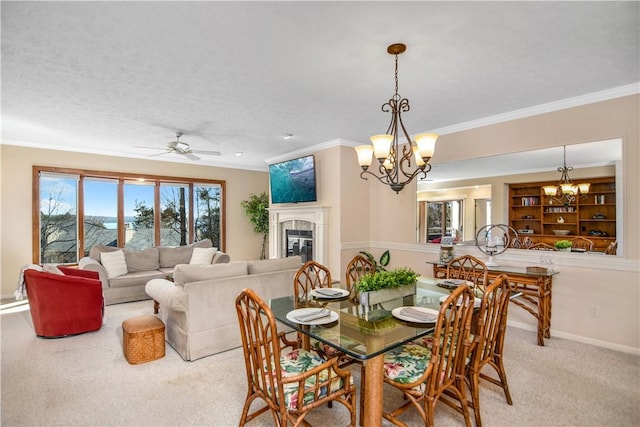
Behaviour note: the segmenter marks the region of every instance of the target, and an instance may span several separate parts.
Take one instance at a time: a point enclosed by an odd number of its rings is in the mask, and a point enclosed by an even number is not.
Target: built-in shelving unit
[[[591,187],[587,195],[577,197],[573,203],[566,205],[545,196],[542,187],[546,185],[554,185],[558,182],[542,182],[509,184],[509,224],[517,230],[522,240],[528,236],[535,242],[551,243],[560,239],[570,239],[580,235],[594,241],[594,251],[604,251],[610,243],[616,240],[616,193],[614,176],[604,178],[587,178],[581,181],[591,182]],[[553,230],[568,230],[568,234],[564,236],[555,234]]]

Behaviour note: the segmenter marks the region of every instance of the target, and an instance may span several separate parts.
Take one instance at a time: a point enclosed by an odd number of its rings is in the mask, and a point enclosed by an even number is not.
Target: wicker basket
[[[139,316],[123,321],[122,325],[123,331],[123,348],[124,356],[130,364],[139,364],[155,360],[165,356],[165,325],[160,319],[153,315]]]

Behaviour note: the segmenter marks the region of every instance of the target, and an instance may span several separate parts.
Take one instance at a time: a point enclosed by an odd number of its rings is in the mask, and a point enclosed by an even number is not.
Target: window
[[[77,223],[78,178],[74,175],[45,173],[40,176],[40,182],[38,194],[39,203],[34,203],[34,207],[39,207],[38,212],[33,218],[38,218],[39,224],[34,228],[39,230],[38,258],[44,263],[70,263],[76,261],[77,247]]]
[[[142,249],[158,245],[181,245],[208,238],[212,240],[214,246],[224,250],[224,197],[225,181],[139,175],[34,166],[33,205],[34,230],[38,230],[33,237],[33,263],[77,263],[80,257],[87,256],[93,245],[107,245],[137,249]]]
[[[154,245],[155,237],[155,213],[154,215],[155,184],[144,181],[125,181],[124,184],[124,246],[125,248],[138,250],[150,247]]]
[[[88,178],[83,181],[84,209],[84,255],[87,256],[91,247],[95,245],[104,245],[117,246],[118,231],[117,212],[117,201],[118,181],[111,179]]]
[[[445,200],[443,201],[423,201],[419,202],[419,213],[420,217],[419,226],[419,242],[426,242],[439,243],[443,237],[448,236],[456,238],[462,236],[462,214],[463,200]]]

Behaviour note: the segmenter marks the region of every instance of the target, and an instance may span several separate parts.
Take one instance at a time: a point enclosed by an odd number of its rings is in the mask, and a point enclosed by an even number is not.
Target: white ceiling
[[[149,2],[2,2],[2,143],[143,158],[162,152],[178,131],[185,132],[181,140],[196,150],[222,151],[222,156],[200,155],[199,164],[265,170],[268,162],[340,139],[365,143],[370,135],[386,131],[389,117],[379,109],[394,93],[393,57],[386,53],[387,45],[403,41],[409,48],[399,59],[399,94],[410,99],[412,110],[402,116],[409,133],[450,130],[465,123],[532,107],[596,93],[637,93],[640,79],[639,2]],[[155,160],[192,162],[176,153],[150,157]],[[551,168],[557,167],[562,157],[552,153]],[[437,147],[432,176],[437,176]],[[293,139],[283,140],[283,133],[293,133]]]

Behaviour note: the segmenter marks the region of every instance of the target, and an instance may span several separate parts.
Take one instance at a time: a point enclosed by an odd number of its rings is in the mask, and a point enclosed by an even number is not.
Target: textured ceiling
[[[412,110],[404,115],[405,125],[411,134],[454,127],[460,124],[548,103],[639,83],[639,2],[14,2],[2,1],[2,143],[145,158],[162,152],[178,131],[184,132],[183,140],[196,150],[222,151],[222,156],[200,155],[199,164],[266,170],[267,161],[340,139],[364,143],[370,135],[385,132],[389,118],[379,108],[393,93],[393,58],[385,50],[393,42],[407,43],[408,51],[399,57],[399,93],[410,99]],[[167,154],[151,157],[157,160],[191,162],[182,155]],[[282,133],[293,133],[292,140],[281,139]]]

